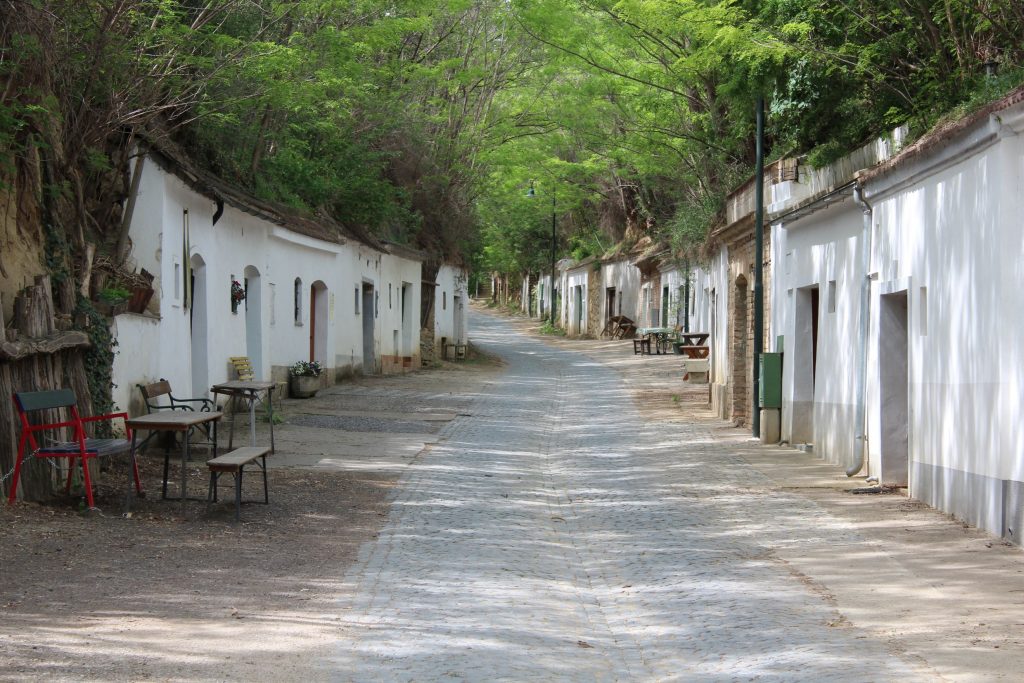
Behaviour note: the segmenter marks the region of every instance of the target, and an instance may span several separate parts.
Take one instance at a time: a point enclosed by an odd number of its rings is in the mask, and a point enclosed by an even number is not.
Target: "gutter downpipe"
[[[871,242],[873,217],[873,207],[864,199],[862,186],[858,182],[853,189],[853,200],[861,208],[863,217],[863,230],[861,263],[862,277],[858,331],[858,362],[855,423],[856,427],[854,449],[859,456],[852,465],[845,470],[846,476],[855,477],[867,464],[866,413],[867,356],[871,278],[869,274],[872,246]]]

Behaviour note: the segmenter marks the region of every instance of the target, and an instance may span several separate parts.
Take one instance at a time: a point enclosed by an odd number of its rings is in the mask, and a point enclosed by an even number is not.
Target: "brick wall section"
[[[736,424],[748,424],[756,406],[753,377],[754,325],[754,259],[755,247],[753,229],[728,245],[729,257],[729,281],[730,285],[728,314],[730,347],[730,372],[728,392],[728,400],[732,410],[730,417]],[[771,350],[773,342],[770,338],[771,285],[770,238],[766,229],[764,239],[763,294],[764,300],[764,326],[763,333],[764,351]]]
[[[603,328],[602,311],[604,292],[602,285],[601,271],[599,267],[590,267],[587,278],[587,337],[598,338]]]

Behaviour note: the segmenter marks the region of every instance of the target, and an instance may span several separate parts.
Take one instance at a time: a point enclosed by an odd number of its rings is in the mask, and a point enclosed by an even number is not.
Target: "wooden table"
[[[709,347],[707,346],[680,345],[679,349],[682,354],[689,358],[698,359],[705,359],[709,357]]]
[[[679,334],[680,346],[701,346],[705,344],[710,335],[709,333],[690,333],[683,332]]]
[[[137,435],[139,430],[156,431],[182,432],[181,477],[180,498],[183,508],[187,497],[187,465],[189,454],[189,435],[191,428],[211,422],[212,427],[213,457],[216,457],[216,425],[224,413],[217,411],[205,412],[199,411],[173,410],[148,414],[128,419],[125,425],[132,430],[131,459],[133,469],[136,465],[136,455]],[[166,500],[167,482],[165,477],[163,484],[163,496]]]
[[[668,327],[654,327],[646,328],[637,329],[637,334],[642,336],[651,338],[654,343],[656,354],[661,354],[663,348],[667,342],[668,337],[675,332],[674,328]]]
[[[236,380],[214,385],[210,391],[215,394],[222,394],[230,397],[232,404],[235,400],[240,399],[248,402],[250,418],[250,446],[256,446],[255,409],[255,404],[261,392],[266,392],[267,396],[266,403],[270,427],[271,453],[274,453],[274,427],[272,403],[272,392],[276,388],[276,384],[272,382],[249,380]],[[235,422],[234,412],[232,412],[228,449],[233,448],[233,434]]]

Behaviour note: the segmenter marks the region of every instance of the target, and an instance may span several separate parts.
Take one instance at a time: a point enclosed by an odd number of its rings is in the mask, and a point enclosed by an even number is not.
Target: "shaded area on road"
[[[120,680],[309,680],[323,649],[330,645],[338,625],[337,601],[345,566],[354,561],[362,543],[373,538],[385,520],[392,489],[400,475],[435,436],[428,433],[353,432],[343,429],[300,427],[285,423],[275,426],[278,453],[269,459],[271,505],[243,505],[241,524],[233,524],[233,496],[225,489],[222,502],[207,513],[202,502],[189,503],[185,519],[178,503],[159,500],[162,449],[154,448],[140,459],[147,498],[134,502],[132,519],[119,517],[127,474],[123,462],[113,461],[101,479],[99,502],[104,514],[87,517],[75,513],[75,499],[0,508],[0,680],[93,681]],[[488,376],[486,369],[460,369],[392,378],[368,378],[331,388],[310,402],[285,400],[280,411],[285,418],[311,411],[326,417],[381,408],[381,414],[371,415],[381,427],[386,415],[415,417],[431,430],[450,421]],[[208,475],[198,452],[188,471],[191,493],[205,495]],[[258,474],[246,475],[244,499],[262,498],[262,481]],[[257,440],[269,442],[268,423],[257,423]],[[249,439],[246,426],[236,429],[236,443]],[[171,481],[177,481],[177,458],[171,458]],[[452,384],[465,390],[465,397],[452,393]]]
[[[478,318],[477,341],[507,360],[507,371],[471,409],[474,418],[456,420],[420,464],[406,474],[385,529],[348,577],[351,597],[342,602],[347,630],[331,669],[349,671],[353,680],[529,680],[690,680],[764,677],[779,680],[864,680],[866,660],[880,679],[912,680],[918,665],[897,658],[884,641],[873,641],[844,622],[832,604],[772,556],[772,548],[789,543],[857,542],[857,534],[810,503],[766,488],[762,477],[718,447],[701,425],[647,423],[639,414],[620,376],[585,357],[517,336],[505,323]]]
[[[440,430],[441,425],[436,422],[392,419],[368,416],[347,415],[343,416],[331,415],[298,415],[288,419],[288,424],[296,426],[340,430],[368,432],[405,433],[422,433],[433,434]]]

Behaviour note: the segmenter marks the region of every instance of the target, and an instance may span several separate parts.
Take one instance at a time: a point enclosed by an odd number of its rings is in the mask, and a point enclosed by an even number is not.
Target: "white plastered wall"
[[[592,267],[588,265],[566,271],[562,279],[565,295],[561,297],[562,321],[562,326],[570,336],[580,336],[588,333],[587,309],[588,311],[588,277]],[[577,301],[577,291],[580,296],[580,302]]]
[[[353,307],[353,291],[367,281],[380,290],[382,253],[374,249],[352,243],[339,244],[308,237],[228,205],[214,226],[215,203],[149,158],[144,166],[131,231],[134,264],[153,273],[159,317],[119,315],[114,324],[120,350],[114,363],[114,400],[119,406],[139,406],[136,385],[166,378],[178,396],[207,396],[210,385],[233,378],[228,359],[232,356],[250,356],[259,378],[280,379],[291,363],[309,358],[311,331],[315,332],[314,353],[330,371],[363,367],[363,339],[361,319]],[[418,293],[420,262],[388,255],[387,276],[395,281],[413,283]],[[186,260],[202,266],[194,271],[199,280],[191,309],[185,306]],[[249,296],[232,312],[230,295],[232,278],[244,284],[248,276]],[[318,285],[319,299],[315,329],[310,320],[312,285]],[[413,325],[409,346],[418,351],[419,323]],[[380,354],[382,326],[375,326],[374,353]],[[189,257],[183,252],[187,209]],[[296,288],[299,302],[296,313]]]
[[[869,459],[874,469],[882,459],[880,408],[882,401],[880,377],[879,297],[906,290],[908,305],[909,480],[911,495],[994,533],[1006,533],[1007,519],[1021,519],[1023,454],[1018,410],[1024,369],[1018,347],[1022,323],[1019,304],[1024,281],[1020,232],[1022,150],[1019,134],[991,120],[966,131],[945,147],[870,183],[875,231],[872,266],[878,277],[872,288],[871,340],[868,378]]]
[[[728,417],[731,409],[728,404],[727,393],[730,372],[729,355],[731,347],[731,326],[728,313],[729,294],[732,290],[727,247],[721,246],[713,253],[709,260],[705,290],[708,302],[708,318],[709,343],[711,358],[709,380],[711,384],[712,408],[720,417]]]
[[[783,403],[781,432],[783,440],[792,443],[813,442],[816,453],[830,462],[847,466],[855,460],[857,373],[859,354],[858,328],[863,277],[860,252],[863,229],[862,213],[850,197],[844,201],[773,229],[773,301],[777,302],[772,312],[773,338],[767,341],[766,348],[775,348],[777,334],[783,336],[784,353],[782,395]],[[812,363],[810,291],[816,287],[819,299],[816,365]]]
[[[464,270],[448,264],[439,267],[436,280],[434,308],[435,342],[440,355],[442,338],[451,343],[468,343],[468,317],[467,313],[468,299],[468,277]],[[456,307],[457,302],[462,308],[461,314]]]
[[[601,267],[602,293],[602,320],[606,320],[610,317],[616,315],[623,315],[635,321],[639,321],[640,293],[640,270],[626,259],[603,263]],[[607,292],[609,288],[616,288],[616,311],[609,313],[607,309]]]

